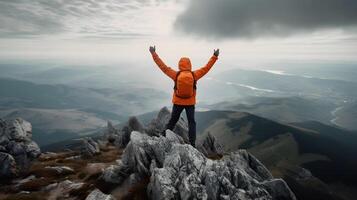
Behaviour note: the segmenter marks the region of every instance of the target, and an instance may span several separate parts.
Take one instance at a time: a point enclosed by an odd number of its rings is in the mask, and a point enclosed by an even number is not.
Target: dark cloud
[[[357,26],[357,0],[190,0],[188,7],[182,14],[178,16],[174,25],[176,29],[187,33],[191,33],[198,36],[202,36],[212,38],[232,38],[236,37],[249,38],[253,38],[265,36],[285,36],[303,32],[311,32],[322,29],[339,28],[347,28]]]

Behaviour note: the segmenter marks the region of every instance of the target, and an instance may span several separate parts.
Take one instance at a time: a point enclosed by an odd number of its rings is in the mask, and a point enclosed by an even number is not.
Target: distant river
[[[344,107],[342,106],[336,108],[332,111],[331,112],[332,117],[333,115],[333,119],[330,120],[331,123],[335,125],[340,126],[336,121],[338,120],[338,116],[337,115],[338,111],[342,109]]]

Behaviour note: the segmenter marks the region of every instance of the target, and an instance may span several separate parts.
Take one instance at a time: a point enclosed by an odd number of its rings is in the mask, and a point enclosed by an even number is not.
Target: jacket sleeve
[[[153,59],[159,68],[168,76],[172,79],[174,80],[176,78],[176,74],[177,72],[171,68],[169,67],[161,60],[156,52],[155,51],[152,55]]]
[[[218,58],[217,56],[213,55],[205,66],[201,68],[194,71],[194,73],[196,80],[198,80],[203,77],[207,72],[208,74],[208,72],[215,63]]]

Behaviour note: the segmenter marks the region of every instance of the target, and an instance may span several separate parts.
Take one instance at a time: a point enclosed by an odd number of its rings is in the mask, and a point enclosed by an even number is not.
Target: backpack
[[[194,90],[196,90],[196,81],[194,77],[194,73],[191,71],[179,71],[176,75],[175,84],[174,89],[175,95],[181,98],[186,99],[192,97],[194,94]]]

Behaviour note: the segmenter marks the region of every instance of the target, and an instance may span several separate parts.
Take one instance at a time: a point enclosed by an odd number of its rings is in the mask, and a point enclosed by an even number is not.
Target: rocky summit
[[[136,131],[132,132],[130,137],[130,141],[124,151],[121,161],[116,165],[111,166],[105,170],[101,178],[108,182],[120,185],[128,179],[137,181],[150,177],[147,192],[149,199],[214,199],[295,199],[295,197],[285,182],[281,179],[274,179],[268,170],[255,158],[245,150],[241,150],[225,155],[220,160],[213,160],[208,158],[201,152],[189,145],[184,143],[183,139],[172,131],[166,130],[166,137],[161,136],[157,137],[150,136]]]
[[[128,182],[134,184],[143,180],[148,177],[150,180],[147,187],[147,195],[149,199],[220,199],[296,199],[294,195],[285,182],[281,179],[274,179],[270,173],[260,161],[243,149],[224,155],[222,148],[211,134],[199,144],[197,149],[186,143],[184,138],[187,138],[187,129],[186,124],[181,118],[179,126],[175,128],[180,130],[180,135],[167,129],[165,137],[160,135],[166,122],[168,113],[167,108],[163,108],[159,113],[157,118],[153,119],[146,128],[141,128],[142,132],[134,131],[130,132],[130,141],[124,150],[122,158],[117,165],[113,165],[105,169],[101,177],[105,182],[120,185]],[[125,132],[116,131],[117,134],[125,134]],[[211,159],[209,155],[214,155],[215,159]],[[220,155],[224,157],[216,157]]]
[[[248,200],[252,199],[267,200],[295,200],[296,198],[284,180],[274,178],[264,165],[257,159],[245,150],[239,150],[227,153],[211,133],[196,145],[197,149],[187,143],[187,128],[185,120],[181,118],[174,131],[164,130],[164,126],[170,114],[167,108],[163,108],[153,120],[144,127],[136,117],[132,117],[120,129],[108,122],[108,128],[104,131],[102,139],[84,138],[83,143],[78,150],[59,152],[54,153],[50,152],[43,153],[33,165],[25,177],[19,177],[6,186],[0,186],[0,198],[9,199],[50,199],[122,199],[153,199],[158,200],[175,199],[197,199],[218,200],[235,199]],[[10,163],[14,162],[16,166],[16,160],[13,156],[4,158]],[[24,135],[29,134],[27,123],[22,129]]]

